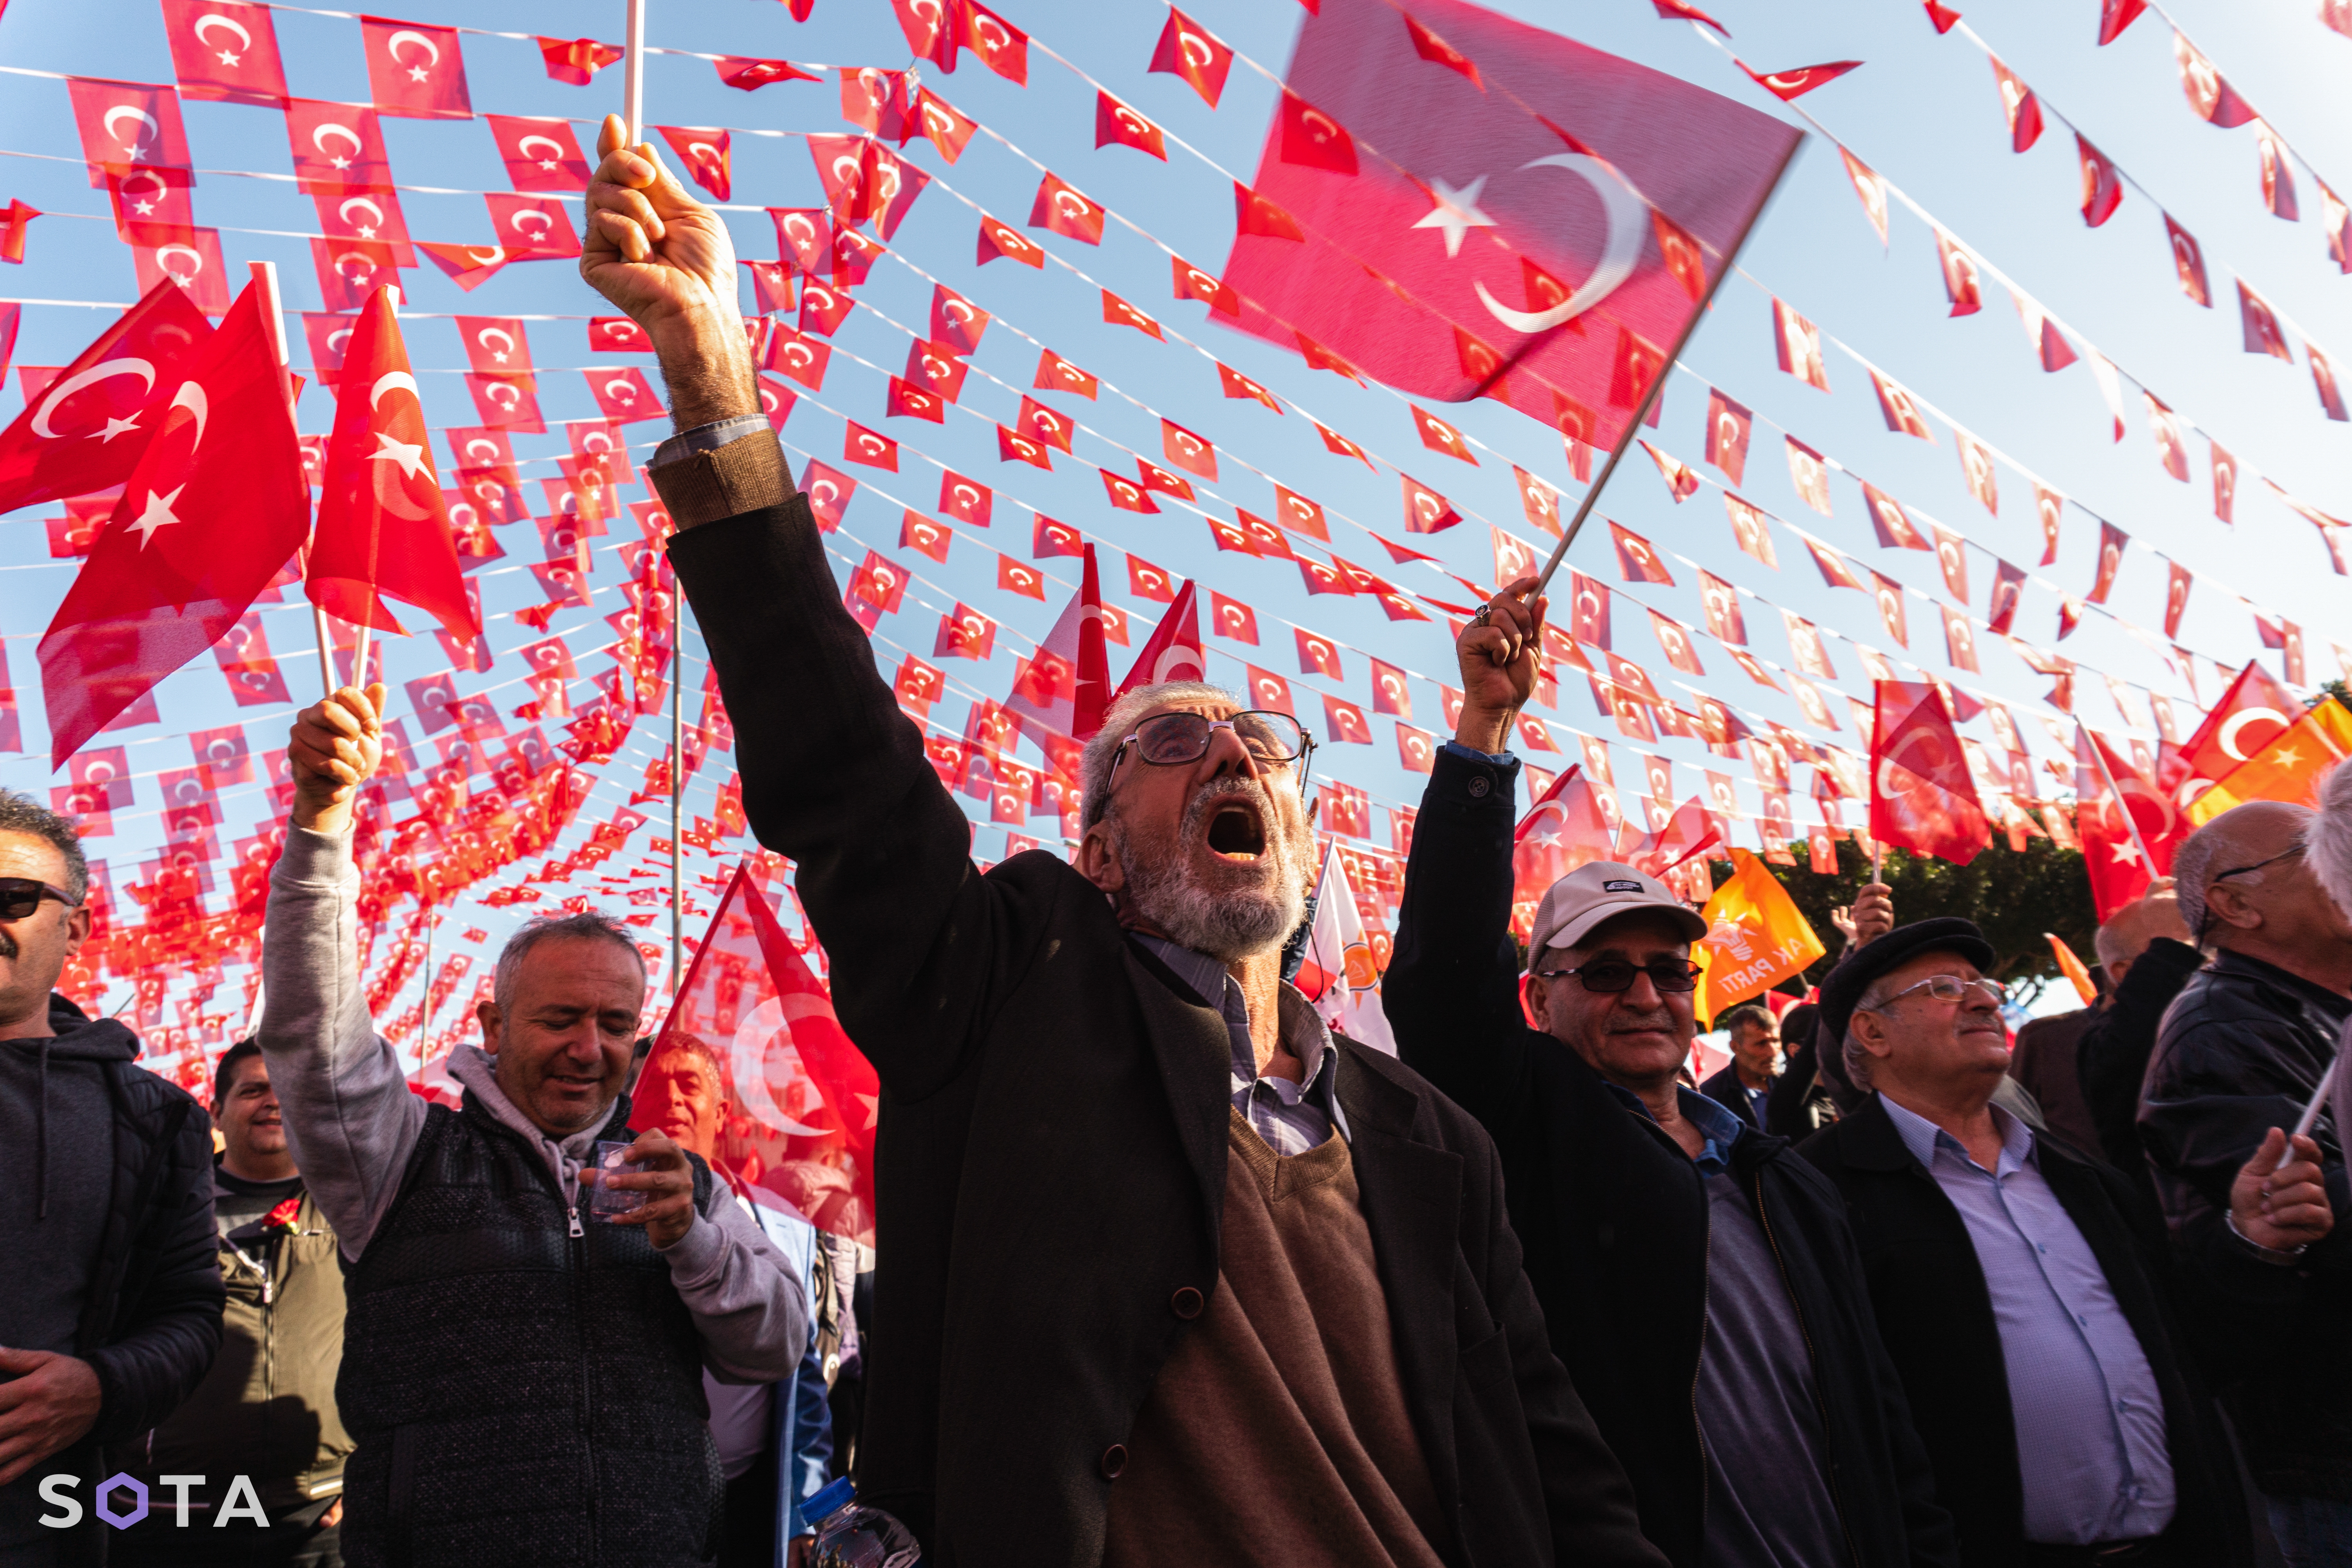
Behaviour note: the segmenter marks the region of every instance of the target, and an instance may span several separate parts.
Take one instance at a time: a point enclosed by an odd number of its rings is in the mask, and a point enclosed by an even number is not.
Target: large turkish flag
[[[1877,680],[1871,753],[1872,777],[1869,833],[1886,844],[1966,865],[1990,842],[1990,832],[1949,714],[1937,688],[1930,683]]]
[[[1328,0],[1305,22],[1252,189],[1297,220],[1305,239],[1238,235],[1223,279],[1242,299],[1240,327],[1288,346],[1302,333],[1366,373],[1415,395],[1451,401],[1494,395],[1548,424],[1574,423],[1587,444],[1613,448],[1654,376],[1750,226],[1801,138],[1794,127],[1695,86],[1455,0],[1420,0],[1412,18],[1477,68],[1476,79],[1423,54],[1402,13],[1384,0]]]

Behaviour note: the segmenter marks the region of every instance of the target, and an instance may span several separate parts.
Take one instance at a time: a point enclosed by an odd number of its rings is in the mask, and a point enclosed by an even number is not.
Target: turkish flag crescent
[[[635,1097],[642,1126],[656,1126],[654,1109],[667,1103],[670,1073],[693,1057],[719,1074],[725,1100],[736,1112],[709,1152],[713,1165],[732,1185],[782,1202],[824,1229],[871,1244],[874,1233],[873,1152],[878,1113],[878,1077],[841,1027],[824,984],[813,973],[777,920],[760,889],[739,866],[646,1060]]]
[[[1205,681],[1205,658],[1199,627],[1194,583],[1189,579],[1183,584],[1112,697],[1116,699],[1133,689],[1171,681]]]
[[[461,642],[478,635],[480,627],[466,591],[414,378],[386,290],[379,287],[362,312],[346,353],[306,584],[310,600],[350,623],[406,635],[384,600],[386,595],[425,609]]]
[[[2162,747],[2158,767],[2160,784],[2174,804],[2185,809],[2206,784],[2219,781],[2278,737],[2301,710],[2301,705],[2255,660],[2251,659],[2186,742],[2179,747]]]
[[[1881,842],[1966,865],[1990,842],[1990,829],[1975,790],[1958,739],[1940,692],[1929,682],[1875,681],[1875,703],[1871,750],[1872,781],[1869,833]]]
[[[2101,748],[2088,731],[2078,724],[2076,746],[2076,827],[2099,921],[2103,922],[2116,910],[2144,895],[2154,877],[2137,835],[2120,788],[2111,786],[2102,766]],[[2126,768],[2116,775],[2117,784],[2139,777]],[[2141,780],[2143,795],[2151,793]]]
[[[215,335],[215,330],[175,281],[161,281],[33,396],[0,437],[0,513],[45,501],[110,489],[127,479],[162,419],[177,372]]]
[[[1422,56],[1385,0],[1327,0],[1304,24],[1286,83],[1286,93],[1379,153],[1351,174],[1286,158],[1286,113],[1276,110],[1252,189],[1297,219],[1306,242],[1241,234],[1221,275],[1244,303],[1237,325],[1289,348],[1307,334],[1365,373],[1412,395],[1453,402],[1505,392],[1519,409],[1550,426],[1558,395],[1594,412],[1585,444],[1613,450],[1629,426],[1642,391],[1614,374],[1621,333],[1677,346],[1797,147],[1800,132],[1779,120],[1673,78],[1455,0],[1416,3],[1413,18],[1477,64],[1488,89]],[[1465,371],[1456,329],[1498,350],[1503,363],[1479,376]],[[1695,293],[1684,280],[1696,267],[1706,281]],[[1560,300],[1552,279],[1581,280]],[[1696,238],[1700,255],[1685,255],[1684,236]]]
[[[373,105],[380,113],[406,117],[472,119],[471,110],[457,28],[362,16],[360,19]]]
[[[173,671],[220,640],[303,543],[310,521],[310,495],[272,326],[263,313],[269,296],[257,284],[243,293],[208,342],[158,384],[170,388],[155,416],[156,431],[128,479],[121,499],[38,646],[55,764],[60,764],[110,720]]]

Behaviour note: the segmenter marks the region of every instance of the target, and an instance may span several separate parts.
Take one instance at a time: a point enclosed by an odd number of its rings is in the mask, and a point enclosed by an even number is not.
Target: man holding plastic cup
[[[493,997],[479,1006],[483,1047],[459,1047],[450,1066],[466,1096],[457,1112],[412,1094],[395,1049],[371,1027],[359,974],[352,802],[380,761],[382,687],[345,689],[299,714],[288,749],[296,788],[284,853],[273,874],[262,957],[268,1000],[259,1037],[299,1164],[349,1262],[345,1351],[337,1400],[357,1447],[347,1463],[342,1550],[353,1564],[706,1563],[716,1553],[724,1487],[701,1381],[705,1367],[730,1383],[772,1383],[790,1376],[805,1345],[808,1308],[798,1277],[704,1163],[658,1131],[635,1137],[626,1171],[595,1170],[588,1186],[644,1195],[635,1211],[592,1216],[583,1180],[598,1143],[627,1137],[626,1080],[646,979],[629,928],[593,911],[530,921],[509,940],[496,965]]]

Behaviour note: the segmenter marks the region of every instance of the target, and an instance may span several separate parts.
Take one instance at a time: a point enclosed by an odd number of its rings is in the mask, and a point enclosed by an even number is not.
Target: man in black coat
[[[1700,1084],[1699,1091],[1759,1130],[1764,1127],[1767,1104],[1783,1068],[1779,1025],[1768,1008],[1759,1004],[1748,1004],[1730,1009],[1717,1023],[1727,1033],[1731,1060]]]
[[[0,1292],[0,1561],[18,1568],[102,1563],[109,1528],[96,1515],[101,1447],[151,1428],[196,1387],[216,1354],[226,1297],[215,1253],[210,1120],[185,1091],[135,1065],[139,1042],[121,1023],[89,1019],[54,988],[66,960],[89,938],[88,869],[72,824],[22,795],[0,791],[0,1138],[13,1173],[11,1200],[0,1208],[0,1255],[10,1261]],[[118,1510],[134,1505],[125,1490],[111,1499]]]
[[[1992,1102],[2010,1061],[1998,984],[1982,977],[1994,953],[1972,922],[1947,917],[1902,926],[1849,955],[1822,984],[1822,1039],[1842,1041],[1849,1077],[1871,1098],[1801,1148],[1843,1194],[1887,1348],[1898,1367],[1968,1568],[2052,1568],[2074,1563],[2213,1568],[2249,1561],[2250,1536],[2225,1438],[2173,1319],[2163,1237],[2125,1178]],[[2295,1163],[2277,1173],[2282,1223],[2318,1194],[2315,1163]],[[2242,1189],[2251,1216],[2263,1203],[2259,1176]]]
[[[2352,1226],[2340,1226],[2296,1256],[2270,1256],[2252,1248],[2230,1204],[2235,1174],[2279,1129],[2293,1127],[2326,1071],[2352,1006],[2352,926],[2320,883],[2305,851],[2314,815],[2301,805],[2265,801],[2239,805],[2205,824],[2177,850],[2173,865],[2181,919],[2215,953],[2166,1010],[2144,1082],[2138,1128],[2167,1217],[2200,1297],[2199,1346],[2222,1390],[2256,1486],[2290,1561],[2322,1561],[2352,1540]],[[2340,1124],[2325,1116],[2313,1129],[2334,1213],[2352,1212]],[[2257,1289],[2225,1289],[2250,1270]]]
[[[1486,1125],[1503,1158],[1507,1200],[1554,1344],[1634,1484],[1644,1531],[1680,1568],[1718,1563],[1882,1567],[1954,1563],[1952,1535],[1871,1315],[1837,1194],[1780,1140],[1674,1080],[1696,1035],[1689,948],[1706,923],[1652,879],[1606,861],[1586,865],[1552,885],[1534,918],[1528,999],[1543,1027],[1527,1026],[1512,933],[1515,758],[1496,753],[1534,683],[1539,616],[1526,578],[1507,587],[1464,634],[1458,651],[1465,697],[1454,739],[1437,757],[1416,823],[1383,1005],[1404,1058]]]
[[[734,305],[738,281],[724,226],[643,149],[622,151],[611,120],[590,202],[583,275],[644,327],[660,356],[681,436],[649,469],[680,532],[669,554],[699,622],[737,733],[746,814],[761,842],[796,860],[798,894],[828,952],[836,1014],[880,1077],[876,1164],[879,1260],[858,1472],[861,1498],[907,1521],[934,1564],[1041,1567],[1293,1560],[1458,1564],[1658,1563],[1638,1531],[1628,1487],[1548,1342],[1504,1208],[1500,1163],[1478,1125],[1401,1064],[1329,1037],[1277,970],[1315,868],[1301,795],[1303,736],[1198,683],[1152,686],[1112,702],[1083,763],[1087,834],[1075,865],[1033,851],[981,874],[969,857],[970,832],[843,603],[820,531],[761,411]],[[1265,1297],[1268,1226],[1297,1246],[1296,1282],[1328,1339]],[[1255,1336],[1286,1352],[1218,1363],[1202,1352]]]

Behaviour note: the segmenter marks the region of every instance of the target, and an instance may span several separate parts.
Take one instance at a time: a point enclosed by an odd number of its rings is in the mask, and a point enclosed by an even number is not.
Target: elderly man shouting
[[[1496,1153],[1475,1122],[1395,1061],[1331,1038],[1278,970],[1317,865],[1301,795],[1306,742],[1296,723],[1198,684],[1148,686],[1114,700],[1083,759],[1085,836],[1074,865],[1032,851],[982,875],[969,858],[970,831],[842,601],[819,529],[761,411],[735,305],[739,281],[723,226],[607,121],[583,274],[646,329],[670,386],[679,432],[648,470],[681,531],[669,548],[736,726],[747,816],[761,841],[797,860],[799,895],[830,956],[836,1013],[881,1079],[876,1177],[880,1245],[859,1479],[864,1500],[903,1519],[935,1562],[1025,1568],[1210,1563],[1655,1563],[1638,1534],[1624,1480],[1550,1351],[1505,1213]]]
[[[798,1278],[708,1167],[656,1131],[634,1139],[635,1173],[594,1176],[646,1194],[641,1208],[590,1224],[581,1175],[596,1141],[628,1139],[625,1081],[646,983],[629,928],[593,913],[533,921],[509,941],[496,965],[493,999],[479,1005],[484,1047],[460,1047],[450,1068],[466,1091],[457,1112],[411,1093],[392,1045],[373,1031],[362,996],[355,940],[352,799],[381,760],[381,687],[344,689],[301,712],[289,740],[296,792],[284,853],[272,876],[262,959],[268,998],[258,1037],[300,1169],[348,1258],[344,1353],[335,1391],[342,1422],[357,1443],[346,1467],[341,1551],[353,1568],[422,1568],[457,1563],[638,1568],[709,1564],[718,1550],[723,1479],[704,1403],[703,1369],[735,1384],[789,1378],[804,1345],[808,1310]]]
[[[1970,1568],[2218,1568],[2248,1561],[2250,1535],[2224,1436],[2183,1345],[2169,1301],[2163,1233],[2128,1180],[2055,1139],[2044,1139],[1992,1100],[2010,1063],[2000,984],[1984,977],[1995,955],[1973,922],[1947,917],[1903,925],[1851,954],[1823,984],[1822,1038],[1841,1040],[1850,1078],[1872,1098],[1801,1148],[1845,1196],[1880,1323]],[[2247,1233],[2280,1247],[2327,1215],[2313,1146],[2302,1140],[2288,1164],[2286,1136],[2282,1133],[2238,1178],[2235,1205]]]
[[[1953,1563],[1951,1532],[1870,1312],[1838,1195],[1788,1144],[1675,1080],[1696,1037],[1691,947],[1706,922],[1659,883],[1625,865],[1596,861],[1555,882],[1538,907],[1529,943],[1527,1025],[1510,930],[1517,760],[1498,750],[1535,683],[1541,610],[1531,577],[1511,584],[1464,634],[1456,649],[1465,693],[1455,735],[1437,758],[1417,821],[1383,1003],[1403,1057],[1483,1121],[1501,1151],[1512,1215],[1555,1345],[1632,1479],[1644,1531],[1678,1568],[1918,1568]]]

